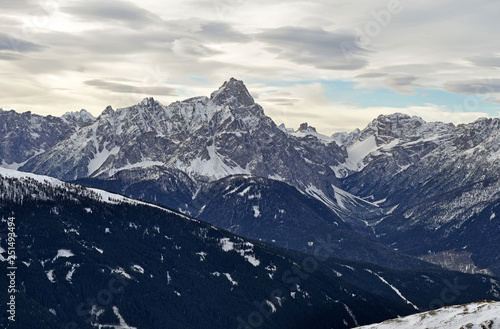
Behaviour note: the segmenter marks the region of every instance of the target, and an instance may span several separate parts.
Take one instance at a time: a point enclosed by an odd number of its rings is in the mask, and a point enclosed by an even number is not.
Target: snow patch
[[[345,304],[343,303],[344,306],[349,315],[354,322],[355,325],[358,326],[359,326],[359,324],[356,319],[353,313],[349,307]]]
[[[88,176],[89,176],[102,166],[107,159],[112,155],[116,155],[120,150],[120,147],[116,146],[115,147],[110,150],[109,150],[105,147],[104,146],[102,151],[95,154],[94,153],[94,158],[89,162],[87,167],[88,171]]]
[[[119,274],[128,279],[132,279],[132,277],[127,273],[126,273],[124,269],[120,267],[119,267],[115,269],[113,269],[112,268],[111,273],[115,273]]]
[[[227,238],[223,238],[219,240],[222,247],[222,250],[226,252],[230,251],[234,249],[234,243],[229,240],[231,239]]]
[[[45,272],[50,282],[54,283],[56,282],[54,274],[54,270],[50,270]]]
[[[242,197],[246,195],[244,194],[247,194],[251,188],[251,186],[248,186],[247,188],[242,191],[243,192],[238,193],[238,195]]]
[[[136,272],[138,272],[142,274],[144,274],[145,270],[144,272],[144,268],[143,268],[139,265],[135,265],[131,266],[131,269]]]
[[[203,252],[198,252],[195,254],[200,256],[200,261],[204,261],[207,255],[208,255],[207,253],[202,251]]]
[[[99,325],[99,329],[103,329],[107,327],[109,328],[120,329],[138,329],[137,327],[133,327],[128,325],[123,318],[120,313],[118,307],[114,306],[113,307],[113,311],[115,315],[118,319],[119,321],[119,325]]]
[[[93,245],[93,249],[94,249],[100,253],[101,254],[103,254],[103,250],[94,246]]]
[[[247,260],[251,264],[256,267],[260,265],[260,261],[257,259],[253,253],[253,244],[249,242],[236,243],[232,242],[229,238],[220,238],[220,244],[223,251],[228,252],[234,250]]]
[[[57,255],[53,258],[52,262],[54,262],[56,259],[64,257],[64,258],[68,258],[74,256],[74,254],[70,251],[72,250],[63,249],[59,249]]]
[[[80,264],[72,264],[72,268],[71,269],[66,275],[65,279],[70,283],[72,283],[72,277],[74,273],[76,270],[76,268],[80,267]]]
[[[261,215],[260,211],[259,206],[252,206],[252,210],[254,213],[254,217],[256,218],[261,217]]]
[[[228,280],[229,281],[231,282],[233,286],[238,285],[238,283],[232,279],[231,275],[228,273],[223,273],[226,277]]]

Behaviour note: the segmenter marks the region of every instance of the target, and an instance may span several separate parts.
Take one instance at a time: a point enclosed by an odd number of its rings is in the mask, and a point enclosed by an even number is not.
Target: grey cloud
[[[20,39],[4,34],[0,34],[0,51],[4,51],[23,52],[21,53],[28,52],[32,52],[39,51],[43,48],[38,45],[31,42]]]
[[[447,82],[443,86],[445,90],[450,92],[462,94],[477,95],[482,95],[500,93],[500,79],[487,79],[479,80],[481,79],[477,79],[473,80],[453,81]]]
[[[200,56],[207,56],[219,53],[204,44],[211,42],[241,42],[249,39],[225,24],[211,23],[198,20],[183,20],[181,21],[163,22],[157,25],[155,29],[149,30],[145,33],[138,33],[132,30],[118,27],[88,31],[80,34],[73,34],[58,32],[49,33],[37,36],[43,43],[73,52],[90,53],[96,58],[100,55],[118,55],[156,53],[166,57],[174,52],[181,55]],[[194,32],[189,31],[194,25],[199,27]],[[101,58],[98,60],[116,60],[113,58]]]
[[[500,57],[496,56],[472,56],[474,57],[469,57],[465,59],[477,66],[486,67],[500,67]]]
[[[133,23],[132,28],[142,27],[148,25],[158,23],[162,21],[160,17],[151,12],[140,7],[130,2],[124,1],[109,0],[99,1],[92,0],[92,1],[79,2],[72,5],[68,5],[60,8],[65,12],[86,21],[91,20],[106,23],[107,19],[116,22],[129,23]]]
[[[105,89],[113,92],[120,93],[128,93],[143,94],[152,95],[173,96],[177,96],[175,89],[170,87],[154,86],[156,87],[141,86],[141,87],[130,85],[113,82],[110,82],[98,79],[91,80],[85,81],[85,84],[102,89]]]
[[[366,73],[355,76],[355,78],[381,78],[387,76],[387,74],[383,73],[378,73],[372,72],[374,73]]]
[[[16,54],[16,55],[8,53],[5,53],[0,51],[0,60],[10,61],[17,60],[21,58],[20,56]]]
[[[280,105],[292,105],[296,102],[300,100],[299,99],[289,98],[266,98],[262,101],[273,103],[276,103]]]
[[[390,77],[389,77],[385,80],[387,84],[389,84],[393,86],[410,86],[416,79],[417,81],[417,77],[413,76],[392,76]]]
[[[393,76],[390,76],[385,79],[384,82],[385,85],[395,91],[401,94],[410,95],[416,94],[415,93],[412,88],[418,87],[413,83],[418,79],[416,76],[408,75],[397,75]]]
[[[268,43],[273,48],[267,48],[277,54],[281,58],[289,60],[299,64],[313,65],[317,68],[332,70],[354,70],[362,68],[368,65],[368,61],[362,56],[369,52],[355,45],[355,41],[356,37],[355,33],[346,31],[330,32],[320,29],[312,29],[297,27],[283,27],[279,28],[266,30],[260,33],[256,36],[257,40]]]
[[[250,37],[235,30],[230,26],[228,24],[216,22],[206,22],[201,25],[201,31],[197,34],[204,39],[214,42],[246,42],[251,40]]]
[[[480,101],[485,102],[489,102],[495,104],[500,104],[500,99],[498,99],[491,97],[487,97],[483,99]]]
[[[16,12],[26,14],[26,13],[30,13],[30,9],[32,11],[40,7],[40,5],[39,1],[33,0],[18,0],[14,1],[3,1],[2,4],[2,11],[3,13],[10,12]]]
[[[184,55],[198,57],[205,57],[214,55],[220,53],[216,51],[209,48],[205,46],[200,42],[196,40],[186,38],[174,40],[172,48],[175,54]]]

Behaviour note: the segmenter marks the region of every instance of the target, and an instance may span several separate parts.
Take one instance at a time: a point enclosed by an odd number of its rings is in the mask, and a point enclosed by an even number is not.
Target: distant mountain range
[[[407,258],[404,254],[463,272],[500,274],[500,257],[496,251],[500,241],[499,211],[500,119],[481,119],[469,124],[457,125],[435,122],[429,123],[419,118],[396,114],[378,117],[363,130],[324,136],[306,123],[296,130],[276,125],[254,101],[242,81],[230,79],[208,97],[197,97],[165,106],[150,97],[133,106],[114,110],[110,106],[96,119],[83,112],[62,118],[44,117],[8,112],[10,125],[3,124],[1,160],[4,166],[106,189],[137,198],[159,203],[248,237],[307,252],[315,240],[329,236],[340,241],[339,253],[343,257],[403,268],[426,264]]]

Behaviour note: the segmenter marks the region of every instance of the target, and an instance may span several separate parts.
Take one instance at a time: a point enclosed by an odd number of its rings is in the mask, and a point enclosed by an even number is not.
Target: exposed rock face
[[[90,125],[82,128],[78,132],[49,151],[28,162],[22,169],[67,180],[74,180],[89,177],[108,178],[121,171],[154,166],[179,170],[198,183],[213,181],[235,174],[245,174],[285,181],[305,191],[312,187],[324,193],[330,199],[334,198],[333,187],[340,184],[331,168],[340,164],[346,156],[345,151],[333,142],[326,144],[315,138],[296,138],[281,131],[253,100],[242,81],[231,79],[209,97],[197,97],[165,106],[150,98],[135,106],[114,110],[109,107]]]
[[[78,127],[78,129],[82,127],[87,126],[91,124],[95,121],[95,117],[84,109],[83,109],[78,112],[66,112],[65,114],[61,116],[61,120],[62,119],[67,122],[70,126],[74,127]]]
[[[230,79],[209,97],[197,97],[165,106],[150,97],[135,106],[115,110],[109,106],[94,122],[83,113],[76,117],[81,126],[56,130],[45,137],[46,141],[38,144],[36,134],[26,135],[23,128],[18,131],[19,138],[5,138],[10,144],[3,146],[6,163],[19,163],[31,159],[20,169],[68,180],[84,179],[100,186],[110,186],[113,190],[154,201],[197,215],[202,205],[200,192],[233,175],[243,175],[284,182],[324,203],[332,212],[361,233],[414,256],[444,252],[453,255],[465,249],[470,255],[470,268],[500,273],[500,256],[492,252],[500,242],[500,230],[498,226],[500,199],[500,119],[480,119],[472,123],[458,126],[439,122],[426,122],[420,118],[398,113],[378,116],[364,130],[330,136],[321,135],[304,122],[297,132],[277,126],[254,101],[242,81]],[[15,158],[13,150],[19,144],[27,145],[22,157]],[[67,127],[67,121],[46,118],[63,124],[56,127]],[[53,128],[43,128],[44,133]]]
[[[343,188],[355,195],[376,202],[386,214],[382,217],[374,216],[372,221],[368,221],[369,226],[380,240],[412,255],[424,255],[430,251],[456,253],[462,250],[472,253],[471,259],[482,269],[488,268],[496,273],[500,271],[500,258],[487,251],[500,241],[489,232],[499,233],[496,216],[500,195],[499,167],[500,163],[500,119],[481,119],[469,124],[456,126],[442,123],[428,123],[416,117],[397,114],[389,116],[380,116],[361,132],[360,136],[345,146],[349,155],[345,164],[336,169],[339,177],[344,176]]]
[[[51,116],[44,117],[30,112],[18,113],[14,111],[5,111],[0,108],[0,166],[17,169],[22,164],[35,155],[40,154],[48,150],[59,142],[67,138],[80,127],[76,125],[71,124],[60,118]]]
[[[317,133],[316,128],[313,127],[308,125],[308,123],[301,123],[297,131],[303,133],[310,132],[312,132]]]

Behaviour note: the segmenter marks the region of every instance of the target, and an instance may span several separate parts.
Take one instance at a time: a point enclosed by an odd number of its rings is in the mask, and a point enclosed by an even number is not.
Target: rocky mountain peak
[[[214,103],[218,105],[222,105],[226,104],[233,107],[250,106],[255,104],[253,97],[251,96],[243,82],[243,81],[232,78],[230,80],[225,82],[218,90],[212,93],[210,98]]]
[[[307,122],[300,124],[300,125],[297,131],[300,132],[306,133],[307,132],[317,132],[315,127],[309,126]]]
[[[102,115],[109,115],[113,113],[114,113],[114,111],[111,105],[108,105],[104,111],[103,110]]]
[[[395,139],[410,140],[414,140],[422,138],[429,138],[432,136],[450,134],[453,130],[455,125],[439,122],[425,122],[422,118],[401,113],[396,113],[389,115],[381,115],[370,123],[360,134],[360,139],[365,139],[370,136],[375,136],[377,140],[377,144],[390,142]]]
[[[61,116],[61,120],[62,119],[67,123],[74,126],[81,127],[89,125],[93,122],[94,122],[96,118],[90,113],[84,109],[79,110],[81,111],[69,112],[67,112]]]
[[[357,128],[350,132],[342,132],[334,133],[331,137],[338,145],[342,145],[350,143],[350,142],[356,138],[361,134],[361,130]]]
[[[154,98],[152,97],[147,97],[149,98],[144,98],[140,104],[142,106],[148,107],[153,106],[154,106],[156,102]]]

